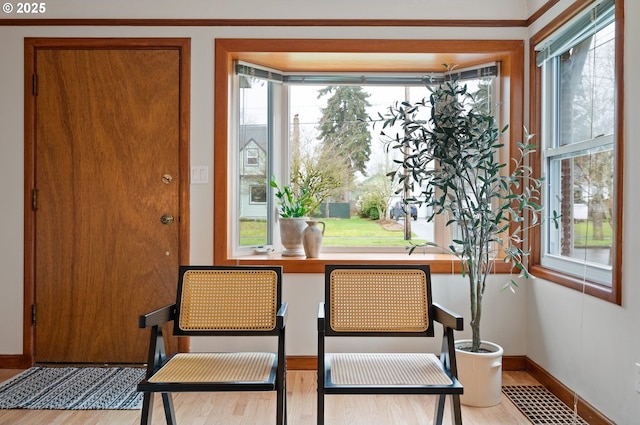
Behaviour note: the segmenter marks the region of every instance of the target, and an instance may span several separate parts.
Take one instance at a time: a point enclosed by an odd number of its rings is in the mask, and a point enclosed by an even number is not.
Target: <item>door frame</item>
[[[23,354],[4,359],[5,367],[25,368],[35,365],[35,328],[32,317],[32,307],[35,303],[36,284],[35,279],[36,252],[35,247],[36,228],[35,223],[35,212],[32,207],[33,193],[35,186],[36,100],[34,94],[33,79],[37,50],[45,49],[174,49],[179,51],[179,158],[179,218],[178,222],[179,252],[178,256],[180,264],[189,264],[189,216],[190,114],[190,96],[191,58],[189,38],[25,38],[24,51],[24,147],[25,151],[24,200],[24,273]],[[188,351],[188,340],[179,338],[179,351]]]

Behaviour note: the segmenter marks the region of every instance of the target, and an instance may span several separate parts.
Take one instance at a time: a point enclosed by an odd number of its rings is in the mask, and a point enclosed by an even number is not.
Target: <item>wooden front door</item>
[[[32,208],[34,212],[35,362],[111,363],[137,363],[146,361],[149,331],[137,328],[139,315],[175,301],[181,242],[181,191],[188,187],[181,183],[181,155],[186,151],[181,144],[181,58],[179,48],[113,48],[102,46],[98,48],[36,48],[34,56],[34,187]]]

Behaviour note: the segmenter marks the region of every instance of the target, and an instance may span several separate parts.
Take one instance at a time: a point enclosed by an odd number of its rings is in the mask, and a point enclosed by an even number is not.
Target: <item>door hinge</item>
[[[33,96],[37,96],[38,94],[38,78],[37,74],[33,74],[32,79],[32,92]]]
[[[37,189],[33,189],[32,192],[32,209],[33,211],[37,211],[37,194],[38,190]]]
[[[37,308],[36,304],[32,304],[31,312],[32,320],[32,325],[36,326],[36,316]]]

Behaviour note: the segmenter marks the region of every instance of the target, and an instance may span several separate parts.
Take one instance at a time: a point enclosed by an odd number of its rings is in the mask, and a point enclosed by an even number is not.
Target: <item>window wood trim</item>
[[[615,30],[616,44],[615,48],[616,60],[615,65],[616,95],[615,108],[616,122],[614,127],[616,144],[615,155],[616,165],[615,188],[615,208],[613,213],[616,226],[614,230],[615,242],[613,246],[612,277],[611,288],[583,280],[542,266],[541,261],[541,227],[532,230],[530,237],[532,244],[531,266],[530,270],[533,275],[572,289],[576,290],[619,305],[622,303],[622,267],[623,215],[624,121],[624,2],[618,1],[615,6]],[[536,65],[535,52],[534,46],[546,38],[577,14],[592,4],[595,0],[583,0],[576,3],[537,33],[530,40],[529,56],[530,86],[530,125],[532,134],[541,134],[542,124],[541,110],[542,104],[542,69]],[[531,162],[535,170],[536,176],[540,176],[542,164],[541,157],[542,153],[540,149]]]
[[[527,19],[297,19],[263,19],[259,18],[251,19],[232,18],[228,19],[192,18],[54,18],[10,18],[8,19],[0,19],[0,26],[96,26],[177,27],[316,27],[320,26],[329,27],[353,27],[357,26],[368,27],[463,27],[492,28],[525,27],[529,25],[531,18]]]
[[[278,255],[233,257],[228,243],[232,217],[228,213],[228,203],[232,201],[229,189],[229,160],[228,156],[229,114],[228,100],[233,72],[233,60],[242,59],[243,54],[259,52],[316,52],[385,53],[491,53],[502,65],[500,79],[509,83],[508,98],[502,100],[505,116],[509,117],[509,128],[512,153],[516,151],[516,143],[523,140],[524,110],[524,40],[402,40],[336,39],[215,39],[214,122],[214,246],[213,262],[217,265],[281,264],[287,273],[322,273],[326,263],[378,263],[382,262],[407,263],[430,262],[433,273],[460,273],[460,262],[451,255],[441,254],[424,255],[355,253],[351,254],[324,253],[317,259],[282,257]],[[511,273],[511,266],[500,261],[496,263],[496,273]]]

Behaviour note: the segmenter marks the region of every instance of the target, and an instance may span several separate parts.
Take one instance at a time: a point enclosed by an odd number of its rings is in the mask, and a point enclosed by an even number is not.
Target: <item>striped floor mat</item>
[[[552,393],[542,386],[503,386],[503,392],[524,415],[535,425],[587,425],[589,424],[576,414],[566,405]]]
[[[146,373],[144,368],[118,367],[67,367],[63,368],[51,367],[33,367],[10,379],[0,384],[0,409],[43,409],[66,410],[104,410],[108,409],[119,410],[140,409],[142,405],[142,394],[137,392],[136,387]]]

